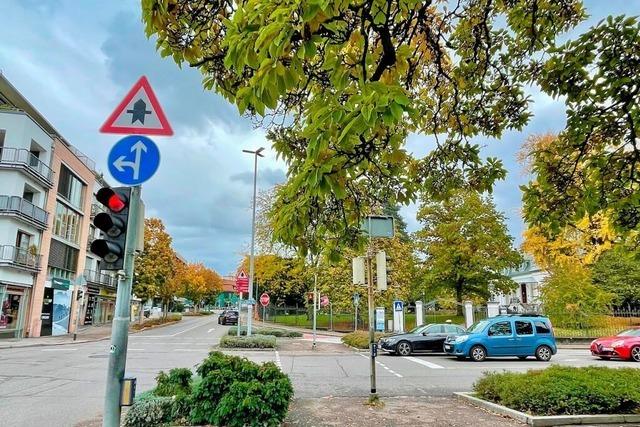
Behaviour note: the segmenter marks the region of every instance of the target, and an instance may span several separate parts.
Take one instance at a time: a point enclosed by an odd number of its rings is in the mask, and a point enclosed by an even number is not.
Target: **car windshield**
[[[470,327],[467,330],[468,333],[476,333],[480,332],[489,324],[489,320],[483,320],[475,323]]]
[[[635,329],[631,329],[625,330],[619,333],[618,336],[629,336],[640,337],[640,328],[633,328]]]

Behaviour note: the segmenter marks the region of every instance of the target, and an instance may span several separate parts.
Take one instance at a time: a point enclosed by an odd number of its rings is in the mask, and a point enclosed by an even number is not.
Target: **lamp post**
[[[257,165],[258,157],[265,157],[260,153],[264,150],[263,146],[254,151],[250,150],[241,150],[245,153],[248,153],[254,155],[254,172],[253,189],[252,224],[251,250],[250,257],[249,286],[248,294],[251,299],[253,295],[254,265],[255,235],[256,202],[257,172]],[[247,320],[247,336],[251,336],[253,308],[253,304],[248,304],[247,309],[248,313]]]

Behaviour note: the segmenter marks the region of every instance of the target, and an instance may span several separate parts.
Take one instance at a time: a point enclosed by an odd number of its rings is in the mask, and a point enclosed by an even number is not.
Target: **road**
[[[0,350],[0,426],[41,426],[66,427],[97,416],[102,412],[108,354],[109,340],[99,342],[70,345],[5,349]],[[179,323],[130,335],[129,342],[126,375],[138,378],[138,391],[149,389],[155,385],[154,379],[158,372],[176,367],[193,367],[205,358],[212,345],[218,343],[221,336],[226,333],[228,328],[217,325],[215,316],[201,317],[186,317]]]
[[[101,342],[45,347],[16,348],[0,350],[0,425],[21,426],[73,426],[77,423],[99,416],[102,410],[109,342]],[[317,350],[312,350],[309,336],[299,340],[280,340],[281,345],[278,351],[228,351],[228,353],[244,356],[257,362],[273,361],[292,378],[297,398],[310,398],[332,396],[366,396],[369,391],[369,361],[367,353],[358,353],[336,342],[337,337],[321,337]],[[463,361],[441,355],[415,355],[411,357],[381,355],[377,360],[378,391],[381,396],[446,396],[455,391],[468,391],[484,371],[520,371],[543,368],[551,365],[533,360],[520,361],[514,358],[488,360],[482,363]],[[212,346],[227,332],[228,327],[217,325],[216,316],[186,318],[177,324],[130,335],[126,375],[138,378],[138,393],[156,385],[154,379],[158,372],[176,367],[193,367],[203,360]],[[563,365],[580,366],[592,365],[622,367],[640,367],[632,362],[604,361],[592,358],[586,350],[561,349],[551,362]]]

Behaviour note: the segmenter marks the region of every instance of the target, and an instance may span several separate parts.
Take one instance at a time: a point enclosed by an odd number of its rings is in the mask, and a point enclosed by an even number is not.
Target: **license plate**
[[[445,350],[449,350],[451,349],[451,345],[447,344],[444,345]]]
[[[603,347],[602,351],[613,351],[613,348],[609,347]]]

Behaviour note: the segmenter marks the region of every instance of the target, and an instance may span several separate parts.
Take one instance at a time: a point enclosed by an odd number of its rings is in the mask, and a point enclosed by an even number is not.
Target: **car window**
[[[453,325],[445,325],[444,328],[446,333],[452,333],[456,334],[461,333],[461,329]]]
[[[508,336],[512,335],[511,322],[507,321],[502,322],[498,322],[494,324],[489,328],[488,335],[491,336]]]
[[[432,334],[441,333],[442,329],[442,326],[440,325],[431,325],[429,326],[422,332]]]
[[[618,336],[633,336],[637,337],[640,336],[640,328],[633,328],[631,329],[625,330],[619,333]]]
[[[546,322],[540,321],[534,321],[536,330],[537,335],[538,334],[547,334],[551,333],[551,330],[549,326]]]
[[[521,336],[524,335],[533,335],[533,327],[530,321],[516,320],[515,322],[515,326],[516,334]]]

